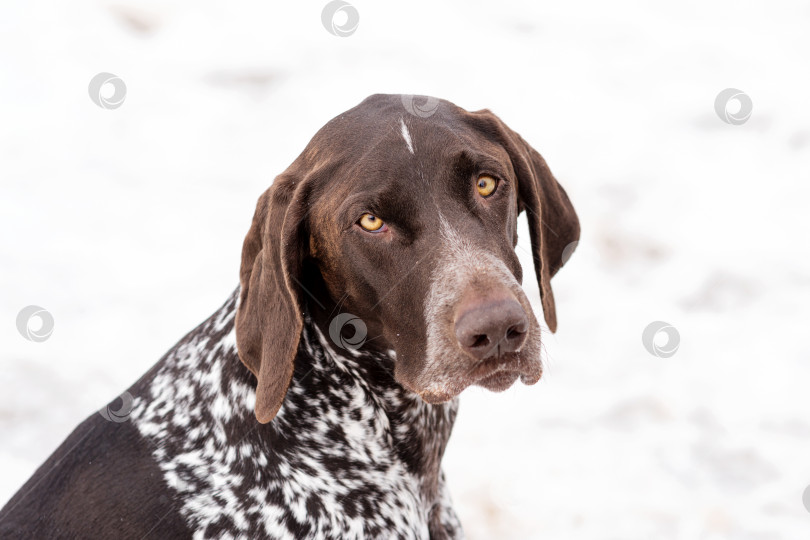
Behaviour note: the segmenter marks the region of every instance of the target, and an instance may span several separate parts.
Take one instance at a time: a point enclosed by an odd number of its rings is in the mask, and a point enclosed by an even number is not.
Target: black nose
[[[461,348],[476,358],[483,360],[492,356],[498,356],[503,353],[517,351],[524,342],[528,328],[528,319],[521,305],[514,298],[485,299],[466,306],[458,314],[456,318],[455,329],[456,336]]]

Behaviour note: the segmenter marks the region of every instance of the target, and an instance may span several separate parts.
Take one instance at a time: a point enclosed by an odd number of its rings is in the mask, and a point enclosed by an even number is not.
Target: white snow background
[[[326,121],[374,93],[418,93],[446,98],[470,110],[490,108],[542,153],[575,204],[584,230],[578,250],[554,280],[560,331],[544,334],[547,370],[541,383],[496,394],[466,390],[444,465],[468,538],[764,540],[809,538],[810,518],[801,497],[810,480],[810,216],[810,6],[805,2],[517,2],[378,2],[351,0],[360,15],[359,29],[349,37],[333,37],[320,22],[325,2],[100,0],[15,2],[0,6],[0,502],[8,499],[79,422],[127,388],[182,336],[219,307],[238,282],[239,253],[258,197]],[[32,303],[46,308],[55,318],[55,331],[45,343],[25,341],[14,324],[18,311]],[[112,72],[127,83],[126,101],[116,110],[101,109],[88,98],[88,81],[99,72]],[[656,358],[641,345],[642,330],[656,320],[669,322],[681,333],[680,349],[671,358]],[[714,111],[714,99],[725,88],[739,88],[753,100],[753,114],[742,126],[723,123]],[[529,295],[541,315],[524,218],[519,248]]]

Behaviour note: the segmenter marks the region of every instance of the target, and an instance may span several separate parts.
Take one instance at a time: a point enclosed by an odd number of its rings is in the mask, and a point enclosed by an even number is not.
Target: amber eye
[[[496,189],[498,184],[496,179],[488,175],[481,175],[478,179],[476,184],[477,190],[480,195],[485,198],[490,196],[494,193]]]
[[[359,223],[362,228],[368,231],[372,232],[379,231],[383,227],[384,223],[381,219],[374,215],[369,213],[366,213],[360,218]]]

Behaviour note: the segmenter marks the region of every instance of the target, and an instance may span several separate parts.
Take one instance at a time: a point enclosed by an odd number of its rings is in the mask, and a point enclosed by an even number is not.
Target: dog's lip
[[[528,380],[535,382],[539,379],[542,372],[542,365],[538,362],[531,362],[521,357],[520,352],[515,352],[487,358],[478,362],[469,373],[469,378],[472,384],[502,372],[507,372],[514,373],[521,376],[524,382]]]
[[[494,371],[490,374],[479,379],[475,383],[476,385],[484,387],[491,390],[504,390],[512,386],[521,374],[513,370],[502,369]]]
[[[478,361],[463,374],[458,374],[443,385],[415,392],[425,401],[430,404],[444,403],[459,395],[463,390],[471,386],[481,386],[492,391],[502,391],[510,387],[519,378],[524,385],[533,385],[539,381],[543,374],[542,362],[538,359],[528,359],[519,352],[512,352]]]
[[[489,368],[473,377],[469,377],[463,380],[459,380],[440,390],[434,389],[417,393],[426,403],[437,404],[449,401],[458,395],[465,389],[473,385],[482,387],[495,392],[503,391],[511,387],[519,377],[523,384],[532,385],[538,382],[542,375],[542,365],[538,364],[533,369],[521,363],[512,362],[504,364],[500,364],[493,368]]]

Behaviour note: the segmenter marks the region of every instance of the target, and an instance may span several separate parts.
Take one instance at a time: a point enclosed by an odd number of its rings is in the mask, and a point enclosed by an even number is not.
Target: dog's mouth
[[[463,375],[454,377],[440,385],[431,385],[427,390],[418,393],[426,403],[435,404],[446,402],[454,398],[469,386],[479,386],[494,392],[502,392],[513,386],[519,378],[523,384],[532,385],[538,382],[542,375],[542,364],[539,359],[528,359],[520,353],[508,353],[482,360],[477,363]]]
[[[542,375],[542,364],[538,361],[528,361],[518,353],[508,353],[508,354],[484,359],[476,365],[471,375],[469,384],[473,384],[497,392],[503,391],[509,388],[520,378],[525,385],[532,385],[539,381]]]
[[[498,392],[506,390],[512,386],[520,375],[520,373],[516,371],[511,371],[501,370],[478,380],[475,384],[491,391]]]
[[[494,392],[501,392],[511,387],[519,379],[528,386],[538,382],[542,375],[541,346],[541,330],[529,302],[519,284],[500,260],[492,260],[489,266],[482,264],[484,268],[467,282],[454,283],[455,276],[441,274],[432,287],[443,292],[442,296],[431,292],[425,305],[441,307],[426,310],[426,348],[414,350],[415,356],[424,355],[419,361],[419,371],[411,379],[403,369],[400,382],[421,396],[424,401],[433,404],[452,400],[470,386],[479,386]],[[481,284],[481,272],[485,272],[489,267],[493,283]],[[488,255],[485,253],[479,256],[486,262]]]

